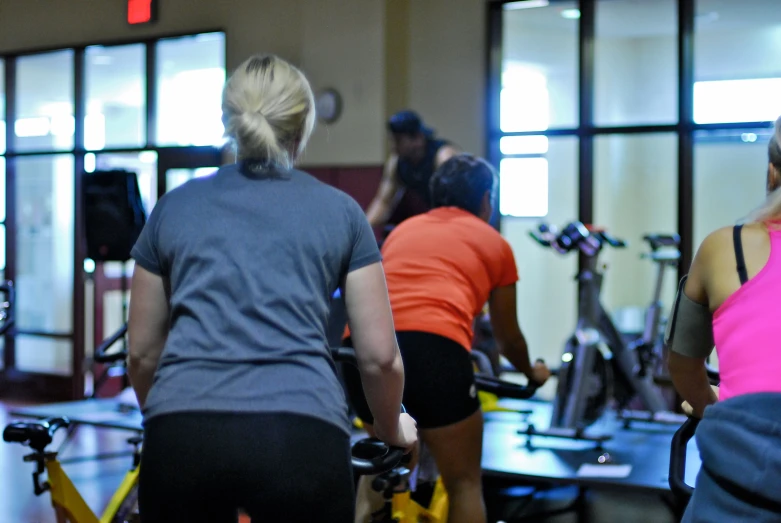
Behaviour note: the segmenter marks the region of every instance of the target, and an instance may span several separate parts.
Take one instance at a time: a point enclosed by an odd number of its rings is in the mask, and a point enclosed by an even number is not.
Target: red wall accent
[[[325,183],[337,187],[350,195],[366,210],[377,191],[383,172],[383,166],[338,167],[315,167],[302,169]],[[407,191],[389,220],[389,224],[396,224],[409,217],[426,211],[426,206],[416,194]]]

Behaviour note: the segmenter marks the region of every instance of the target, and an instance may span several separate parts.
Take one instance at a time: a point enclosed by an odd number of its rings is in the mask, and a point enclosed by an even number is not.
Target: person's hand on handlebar
[[[381,427],[375,424],[374,431],[377,438],[390,446],[404,448],[407,453],[411,452],[417,447],[418,438],[417,423],[409,414],[401,413],[399,419],[396,434],[385,434]]]
[[[687,416],[694,417],[701,417],[699,414],[695,413],[693,408],[688,401],[683,401],[681,405],[682,410]],[[718,399],[719,396],[719,387],[715,385],[710,385],[715,394]]]
[[[546,382],[551,375],[551,371],[547,366],[542,360],[538,360],[533,366],[531,371],[531,375],[527,377],[532,381],[541,386]]]

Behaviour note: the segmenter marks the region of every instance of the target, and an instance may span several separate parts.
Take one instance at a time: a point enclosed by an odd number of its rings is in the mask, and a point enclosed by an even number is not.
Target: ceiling
[[[677,0],[597,0],[596,11],[596,37],[608,38],[647,37],[677,34]],[[781,0],[696,0],[696,31],[707,32],[781,26]],[[577,8],[578,1],[550,0],[548,6],[505,11],[505,29],[511,31],[536,30],[546,29],[577,32],[578,21],[564,18],[561,14],[563,10]]]

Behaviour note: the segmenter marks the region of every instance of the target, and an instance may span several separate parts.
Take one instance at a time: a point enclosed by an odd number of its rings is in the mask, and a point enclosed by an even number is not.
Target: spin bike
[[[56,452],[49,449],[57,431],[72,426],[65,416],[31,422],[14,422],[6,426],[3,432],[3,441],[10,443],[18,443],[30,448],[32,452],[24,457],[23,461],[34,463],[33,482],[35,496],[49,492],[57,523],[135,523],[139,521],[137,504],[139,471],[141,460],[142,437],[134,437],[127,440],[134,447],[132,464],[102,514],[98,515],[89,507],[63,468]],[[380,475],[396,469],[406,460],[404,449],[388,446],[376,438],[363,438],[352,446],[352,468],[356,475]],[[115,358],[122,354],[121,350],[109,358]],[[340,354],[333,352],[334,359],[339,360]],[[46,480],[42,482],[41,477],[45,472]],[[354,362],[354,355],[348,355]]]
[[[620,412],[632,398],[639,398],[647,411],[660,418],[676,416],[667,411],[665,401],[649,373],[640,371],[642,358],[626,342],[615,326],[610,316],[601,304],[600,296],[604,273],[599,263],[599,255],[603,248],[624,248],[626,243],[602,230],[591,229],[576,221],[568,224],[559,232],[546,224],[541,224],[537,231],[530,231],[531,237],[541,245],[562,254],[580,253],[585,264],[576,277],[579,283],[578,317],[575,331],[566,342],[560,366],[556,373],[558,384],[549,428],[541,431],[531,424],[518,432],[527,435],[527,446],[531,446],[532,436],[543,436],[592,441],[599,447],[612,435],[587,433],[587,429],[603,415],[611,400],[616,399]],[[649,326],[649,338],[656,340],[653,334],[658,327]],[[610,350],[606,356],[602,350],[603,344]],[[658,323],[659,312],[652,315]]]
[[[371,514],[370,523],[447,523],[448,501],[447,494],[432,457],[423,444],[421,444],[418,465],[413,471],[403,465],[392,469],[374,478],[370,488],[383,497],[382,507]],[[491,375],[475,372],[475,381],[479,394],[494,398],[527,399],[533,396],[537,388],[536,384],[532,382],[522,385],[501,380]],[[353,348],[342,347],[335,350],[335,359],[349,364],[356,365],[355,353]],[[529,415],[531,411],[514,411],[496,406],[493,410],[502,410],[516,412],[522,415]],[[483,362],[478,359],[476,366],[481,369]],[[481,399],[484,406],[485,401]]]

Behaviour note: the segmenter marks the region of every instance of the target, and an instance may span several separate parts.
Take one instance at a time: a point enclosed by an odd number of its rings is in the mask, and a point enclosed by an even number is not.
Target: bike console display
[[[625,242],[612,236],[602,229],[587,226],[578,221],[568,223],[559,233],[556,228],[545,223],[541,223],[536,231],[530,231],[530,236],[541,245],[551,248],[562,254],[578,250],[588,256],[595,256],[605,244],[615,248],[622,248],[626,246]]]

